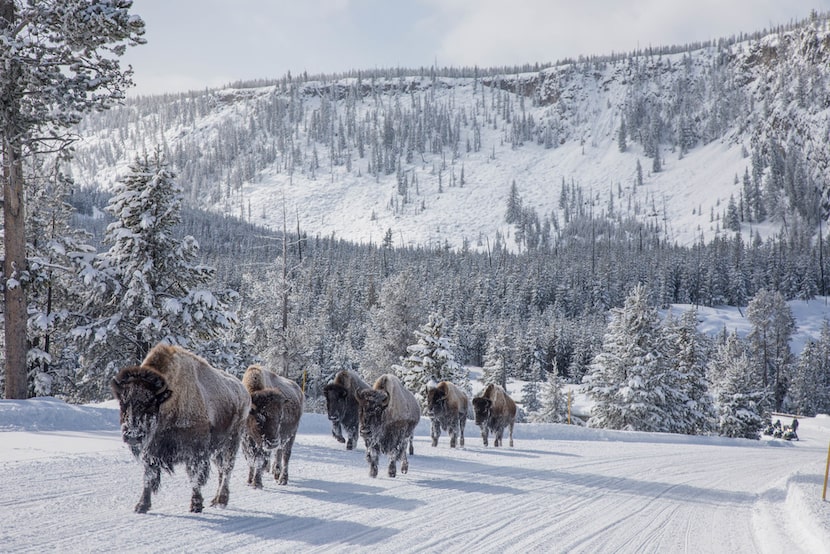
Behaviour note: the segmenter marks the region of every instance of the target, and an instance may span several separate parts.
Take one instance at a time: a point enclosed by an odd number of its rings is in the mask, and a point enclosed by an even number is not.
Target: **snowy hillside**
[[[633,217],[659,228],[668,240],[685,246],[724,229],[730,198],[747,211],[741,230],[767,234],[780,229],[781,217],[750,215],[750,187],[739,182],[750,173],[758,191],[770,189],[782,199],[766,203],[785,212],[785,205],[814,226],[818,200],[830,177],[830,155],[827,145],[830,122],[830,28],[826,20],[821,19],[765,36],[721,41],[716,44],[567,63],[529,73],[502,75],[446,70],[447,76],[428,71],[319,80],[284,79],[267,85],[134,99],[121,109],[92,116],[82,126],[73,173],[77,183],[109,189],[135,156],[162,145],[192,203],[281,229],[284,203],[292,228],[298,225],[311,236],[332,236],[362,243],[392,239],[394,245],[463,245],[483,250],[499,236],[513,249],[515,228],[504,221],[510,187],[515,182],[525,210],[553,232],[569,218],[568,210],[583,209],[595,217]],[[565,184],[578,188],[581,201],[566,207],[561,194]],[[625,127],[625,149],[620,146],[620,129]]]
[[[428,422],[421,420],[408,475],[369,477],[362,450],[347,451],[330,436],[328,420],[319,414],[304,414],[291,461],[291,479],[286,487],[267,480],[262,491],[245,486],[246,467],[241,453],[230,486],[230,503],[226,509],[208,508],[201,514],[188,513],[190,487],[183,471],[164,476],[148,516],[131,511],[140,493],[142,469],[119,439],[117,410],[111,405],[71,406],[47,398],[23,401],[0,401],[1,541],[7,552],[173,552],[266,550],[270,552],[500,552],[638,552],[823,553],[830,542],[830,503],[820,501],[824,464],[830,433],[828,416],[801,419],[798,443],[774,439],[759,441],[595,430],[555,424],[518,424],[513,448],[483,448],[475,426],[468,422],[466,448],[451,450],[444,436],[436,449],[430,446]],[[216,479],[214,471],[204,493],[212,496]]]

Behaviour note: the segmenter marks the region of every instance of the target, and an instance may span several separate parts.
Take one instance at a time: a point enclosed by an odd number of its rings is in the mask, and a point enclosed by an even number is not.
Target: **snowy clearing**
[[[596,430],[556,424],[517,424],[514,448],[483,448],[477,427],[468,421],[465,449],[451,450],[445,435],[433,449],[426,418],[418,427],[408,475],[370,479],[362,450],[348,451],[331,437],[325,415],[304,414],[292,457],[289,484],[280,488],[270,478],[262,491],[245,486],[247,467],[240,453],[231,482],[231,498],[227,509],[207,508],[200,514],[188,513],[190,487],[183,470],[164,476],[149,515],[136,515],[132,510],[140,495],[142,469],[119,438],[116,408],[110,403],[94,406],[70,406],[52,398],[0,402],[0,520],[0,541],[4,551],[27,552],[59,551],[224,552],[258,551],[283,552],[391,551],[396,552],[753,552],[825,552],[830,540],[830,503],[820,500],[830,432],[830,417],[802,418],[798,443],[771,439],[757,441]],[[215,471],[203,492],[208,499],[216,490]]]

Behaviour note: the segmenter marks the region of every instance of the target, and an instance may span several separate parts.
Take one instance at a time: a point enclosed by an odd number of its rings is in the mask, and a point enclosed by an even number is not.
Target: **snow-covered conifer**
[[[641,284],[636,286],[626,300],[623,308],[614,309],[601,350],[596,356],[583,381],[586,393],[595,402],[589,424],[594,427],[648,431],[666,431],[665,393],[663,380],[665,371],[665,356],[657,311],[649,305],[645,286]]]
[[[715,403],[719,419],[719,434],[726,437],[758,439],[762,428],[768,418],[766,396],[763,386],[759,383],[746,351],[737,333],[733,332],[717,348],[709,364],[708,372],[716,378],[713,387],[715,391]]]
[[[201,344],[213,339],[236,323],[236,315],[227,308],[231,293],[214,294],[207,287],[214,274],[214,269],[197,263],[199,245],[192,236],[176,238],[175,227],[180,220],[181,190],[161,154],[157,150],[152,157],[139,158],[130,166],[130,172],[116,186],[106,210],[117,219],[107,227],[105,243],[110,244],[109,250],[99,255],[90,271],[84,275],[89,285],[86,309],[87,320],[73,331],[87,349],[81,360],[84,386],[92,396],[106,391],[109,379],[119,367],[140,362],[155,342],[164,341],[199,352]]]
[[[407,347],[408,355],[401,360],[401,365],[394,366],[395,371],[405,387],[415,395],[424,410],[426,406],[427,387],[430,382],[450,381],[469,393],[471,389],[468,371],[455,360],[454,346],[451,340],[444,332],[446,320],[435,312],[428,316],[428,322],[414,333],[418,340],[416,344]]]

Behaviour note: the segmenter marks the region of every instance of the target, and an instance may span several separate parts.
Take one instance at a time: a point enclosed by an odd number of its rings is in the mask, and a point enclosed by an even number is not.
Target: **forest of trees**
[[[431,380],[449,378],[464,386],[469,366],[481,367],[485,382],[526,381],[523,416],[539,421],[563,421],[562,383],[582,384],[598,406],[588,425],[651,431],[755,436],[773,409],[809,415],[830,410],[830,328],[796,356],[788,348],[794,325],[785,301],[827,293],[827,264],[822,233],[830,163],[826,142],[808,140],[816,117],[830,104],[830,76],[787,62],[787,55],[809,45],[812,22],[783,37],[776,52],[753,46],[778,72],[778,80],[753,89],[742,88],[730,40],[712,46],[714,61],[701,67],[690,55],[674,66],[656,50],[626,58],[592,59],[508,79],[473,70],[472,86],[481,91],[470,106],[435,91],[450,86],[436,70],[419,78],[358,75],[342,83],[285,78],[269,92],[245,88],[129,100],[122,108],[90,115],[76,130],[103,138],[77,151],[71,175],[36,155],[26,167],[28,192],[27,395],[56,395],[74,402],[108,399],[108,380],[120,366],[139,362],[148,348],[158,340],[181,344],[237,376],[256,360],[303,384],[312,409],[318,403],[323,385],[340,369],[354,369],[370,380],[391,369],[418,393]],[[414,201],[420,185],[409,167],[429,164],[445,186],[464,186],[464,165],[446,165],[482,148],[481,129],[493,127],[512,148],[554,148],[576,136],[588,105],[576,95],[553,100],[576,83],[601,89],[594,74],[611,66],[624,75],[627,91],[616,136],[620,151],[637,144],[658,172],[664,155],[683,156],[688,150],[739,130],[749,142],[747,172],[735,177],[741,192],[717,217],[721,226],[713,238],[685,247],[668,241],[664,225],[637,219],[638,205],[622,210],[623,197],[601,198],[583,190],[577,179],[561,182],[558,213],[539,214],[522,200],[521,183],[512,183],[504,217],[519,248],[511,248],[500,235],[486,250],[444,245],[394,246],[388,235],[380,244],[358,244],[313,234],[284,220],[281,233],[259,228],[240,194],[243,183],[256,181],[265,169],[312,177],[336,167],[372,177],[394,176],[397,186],[390,209]],[[732,333],[707,338],[697,333],[695,312],[662,319],[657,311],[671,304],[745,306],[754,331],[743,339]],[[94,175],[117,164],[129,152],[141,152],[107,193],[75,187],[72,175]],[[235,115],[221,121],[213,141],[205,143],[186,133],[169,145],[164,130],[194,128],[206,115],[225,110]],[[782,231],[767,239],[734,231],[744,222],[783,222]],[[199,210],[224,203],[238,207],[239,219]],[[672,90],[657,87],[653,75],[681,75]],[[531,107],[548,107],[540,120]],[[792,126],[780,124],[796,111]]]

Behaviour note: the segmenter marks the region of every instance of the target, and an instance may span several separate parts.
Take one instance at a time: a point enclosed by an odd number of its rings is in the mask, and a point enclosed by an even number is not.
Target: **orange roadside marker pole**
[[[828,453],[826,466],[825,471],[822,500],[826,502],[826,496],[828,480],[828,473],[830,473],[830,442],[828,448]]]

